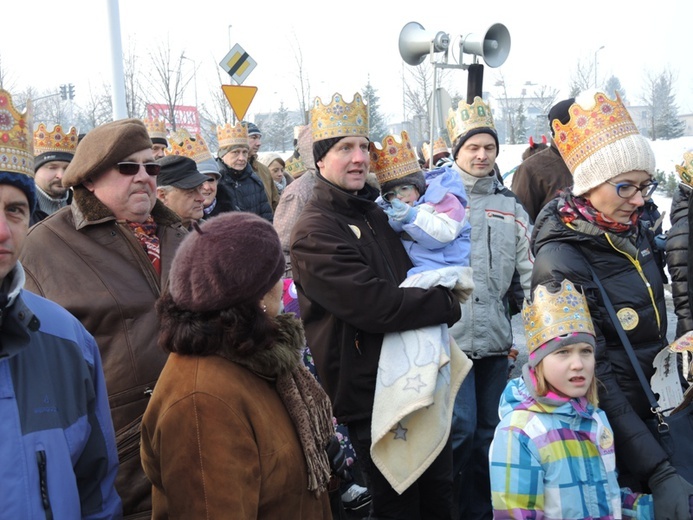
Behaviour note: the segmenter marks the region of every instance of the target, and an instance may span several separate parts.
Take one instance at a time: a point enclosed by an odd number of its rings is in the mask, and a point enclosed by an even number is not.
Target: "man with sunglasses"
[[[161,167],[154,159],[151,140],[143,123],[136,119],[125,119],[104,124],[88,132],[78,146],[74,157],[63,176],[63,185],[74,190],[73,202],[33,227],[27,237],[21,259],[26,271],[28,289],[59,303],[80,320],[87,330],[95,336],[102,356],[116,438],[120,467],[116,482],[117,489],[123,500],[124,516],[144,517],[151,514],[151,487],[141,468],[139,452],[139,425],[152,391],[166,360],[166,355],[157,346],[158,323],[154,304],[167,280],[174,253],[187,232],[177,215],[156,198],[156,179]]]

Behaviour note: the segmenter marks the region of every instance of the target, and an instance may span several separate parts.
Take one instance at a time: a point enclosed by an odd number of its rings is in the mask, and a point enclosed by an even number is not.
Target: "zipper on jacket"
[[[354,338],[354,344],[357,351],[358,351],[359,355],[362,355],[362,353],[360,349],[360,331],[357,331]]]
[[[644,273],[638,260],[629,255],[628,253],[617,248],[614,243],[613,243],[609,234],[605,232],[605,237],[614,250],[622,254],[632,262],[641,278],[644,282],[651,300],[656,316],[658,328],[661,332],[661,325],[660,316],[652,289],[651,285]]]
[[[46,466],[47,468],[46,454],[44,450],[40,450],[36,452],[39,477],[39,482],[41,499],[47,520],[53,520],[53,514],[48,493],[47,480],[47,473]]]

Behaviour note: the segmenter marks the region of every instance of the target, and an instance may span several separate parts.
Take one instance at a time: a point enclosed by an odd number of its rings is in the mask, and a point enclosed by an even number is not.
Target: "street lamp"
[[[594,87],[596,90],[597,86],[597,80],[598,82],[597,75],[597,53],[606,47],[603,45],[595,51],[594,56]]]

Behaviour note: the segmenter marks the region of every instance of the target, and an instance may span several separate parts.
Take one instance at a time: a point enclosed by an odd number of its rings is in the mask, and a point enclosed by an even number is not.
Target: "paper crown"
[[[0,171],[23,173],[33,177],[34,173],[34,154],[33,150],[32,119],[33,114],[30,101],[27,101],[27,106],[24,112],[19,112],[13,104],[11,94],[0,88]]]
[[[336,93],[332,97],[331,104],[324,105],[319,97],[315,98],[311,112],[311,125],[313,141],[318,141],[330,138],[339,138],[351,136],[361,136],[368,137],[368,111],[362,97],[359,93],[355,93],[351,103],[346,103],[340,93]]]
[[[683,165],[675,165],[676,170],[680,177],[682,182],[691,187],[693,187],[693,152],[685,152],[683,158]]]
[[[240,122],[237,122],[235,126],[231,126],[229,122],[224,125],[217,125],[217,135],[219,147],[221,149],[233,146],[242,146],[249,147],[247,127]]]
[[[550,292],[546,286],[539,285],[534,289],[532,303],[525,302],[522,312],[522,316],[528,351],[532,352],[547,342],[557,337],[571,333],[587,333],[594,336],[595,332],[586,300],[583,294],[575,288],[574,284],[568,280],[564,279],[558,292]]]
[[[76,127],[71,127],[68,132],[63,132],[61,125],[55,125],[52,131],[48,131],[44,123],[40,123],[35,131],[33,135],[34,143],[34,153],[37,157],[42,154],[54,152],[61,152],[74,154],[78,143],[78,133]]]
[[[371,171],[375,174],[378,181],[381,186],[387,182],[412,174],[421,170],[407,132],[402,130],[399,142],[394,135],[389,135],[384,138],[380,148],[377,143],[372,143],[370,149],[371,164],[370,165]]]
[[[457,110],[449,109],[448,113],[447,126],[449,137],[453,143],[462,135],[476,128],[490,128],[495,130],[492,113],[489,105],[485,104],[479,96],[475,97],[472,105],[469,105],[463,101],[459,101]]]
[[[300,157],[295,157],[291,156],[285,163],[285,171],[293,177],[297,177],[308,169]]]
[[[193,138],[187,129],[180,129],[170,135],[169,139],[170,145],[170,149],[165,155],[181,155],[192,159],[197,163],[207,160],[214,159],[202,135],[198,133]]]
[[[433,146],[433,156],[435,157],[442,153],[449,153],[447,145],[441,136],[434,141]],[[424,142],[422,146],[422,151],[423,157],[425,161],[429,161],[431,156],[430,151],[430,146],[428,142]]]
[[[570,120],[564,126],[557,118],[550,122],[554,131],[554,141],[569,170],[574,174],[578,165],[591,155],[603,148],[630,135],[640,135],[638,130],[622,101],[617,91],[615,100],[610,99],[604,94],[597,91],[594,95],[595,105],[585,109],[577,103],[573,103],[569,109]]]
[[[145,118],[143,121],[147,129],[150,138],[157,138],[167,140],[167,132],[164,120],[156,119]]]

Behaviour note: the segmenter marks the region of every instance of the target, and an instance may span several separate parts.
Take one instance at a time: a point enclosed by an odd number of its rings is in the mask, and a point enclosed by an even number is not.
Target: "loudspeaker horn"
[[[486,32],[483,37],[475,34],[469,34],[460,42],[460,49],[463,53],[477,55],[482,57],[487,65],[493,68],[501,66],[506,60],[509,54],[511,43],[510,35],[508,30],[502,23],[494,23]]]
[[[431,53],[431,43],[433,43],[433,52],[442,52],[447,50],[449,46],[449,35],[443,32],[426,31],[422,25],[417,22],[409,22],[402,28],[399,38],[399,49],[401,57],[408,64],[414,66],[421,64],[426,56]]]

